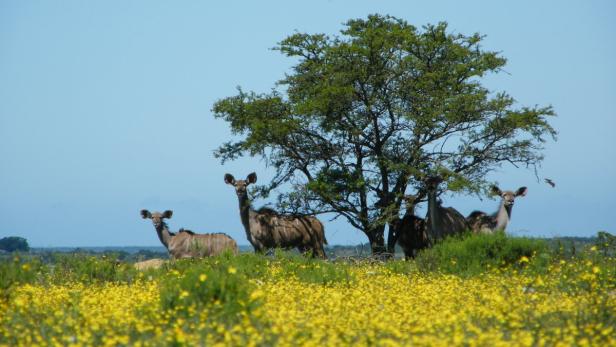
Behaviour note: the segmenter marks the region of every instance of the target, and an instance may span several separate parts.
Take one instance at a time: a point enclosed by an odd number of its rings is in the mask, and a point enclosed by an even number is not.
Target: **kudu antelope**
[[[142,270],[157,269],[161,267],[165,264],[165,260],[156,258],[152,259],[151,259],[134,263],[133,265],[135,269],[140,270]]]
[[[505,230],[511,218],[512,210],[516,197],[525,196],[527,192],[527,187],[520,187],[516,192],[510,191],[502,191],[496,186],[492,186],[492,193],[501,196],[500,208],[494,213],[490,215],[481,211],[474,211],[466,218],[469,225],[474,232],[491,233],[497,230]]]
[[[470,229],[465,217],[455,209],[451,207],[442,207],[440,202],[437,201],[437,190],[438,186],[442,181],[442,179],[438,177],[432,177],[426,180],[426,184],[428,200],[428,210],[426,218],[427,231],[428,239],[431,244],[448,236],[458,234]]]
[[[425,219],[417,216],[414,214],[415,204],[415,196],[405,196],[406,211],[405,214],[399,223],[397,241],[404,253],[407,260],[414,257],[418,251],[428,246],[428,240],[426,232],[426,226]]]
[[[225,183],[233,186],[238,197],[241,221],[245,229],[248,241],[252,244],[256,252],[263,252],[271,248],[296,248],[303,253],[311,251],[313,257],[317,256],[326,259],[323,244],[327,244],[322,223],[316,218],[312,216],[281,215],[268,208],[263,208],[259,210],[254,210],[251,205],[247,190],[248,185],[256,183],[257,177],[255,173],[250,173],[245,180],[237,180],[230,174],[225,174],[224,179]]]
[[[229,236],[223,233],[201,234],[197,234],[189,230],[182,229],[177,233],[170,232],[164,219],[170,219],[173,213],[171,210],[167,210],[162,213],[158,212],[151,213],[147,210],[141,210],[141,216],[145,219],[151,219],[161,242],[167,249],[172,259],[214,256],[228,250],[234,254],[238,254],[238,247],[236,242]]]

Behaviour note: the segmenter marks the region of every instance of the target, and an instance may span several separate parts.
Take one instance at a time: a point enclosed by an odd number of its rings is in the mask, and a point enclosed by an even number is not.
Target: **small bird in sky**
[[[548,184],[553,188],[554,188],[556,184],[550,179],[549,178],[545,178],[544,181]]]

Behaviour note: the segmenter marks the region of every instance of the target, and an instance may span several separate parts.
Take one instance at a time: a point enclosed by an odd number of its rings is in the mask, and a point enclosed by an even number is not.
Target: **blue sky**
[[[548,143],[540,176],[552,178],[558,184],[554,189],[537,180],[532,171],[505,166],[492,176],[506,190],[528,185],[528,195],[517,202],[508,232],[529,236],[591,236],[601,229],[616,233],[616,135],[616,23],[613,19],[616,7],[612,1],[582,1],[566,3],[559,1],[520,1],[501,3],[482,1],[305,1],[211,2],[129,1],[1,1],[0,10],[0,237],[11,235],[26,237],[33,246],[118,246],[159,244],[151,223],[140,218],[139,209],[174,210],[170,228],[186,227],[199,232],[226,232],[243,244],[248,244],[239,220],[237,199],[231,188],[222,182],[227,171],[239,178],[255,170],[264,181],[272,174],[258,159],[247,158],[222,165],[213,156],[213,150],[230,136],[227,124],[212,117],[211,108],[215,100],[235,94],[237,87],[266,93],[294,62],[269,49],[293,31],[336,34],[346,20],[380,12],[402,18],[417,26],[447,20],[452,31],[467,34],[478,32],[487,35],[483,47],[501,52],[508,60],[505,73],[485,79],[487,87],[508,92],[522,105],[553,105],[558,116],[552,123],[559,132],[558,142]],[[366,241],[365,236],[342,221],[326,222],[326,235],[331,244],[353,244]],[[498,201],[468,196],[444,197],[444,204],[457,207],[464,215],[475,209],[495,211]]]

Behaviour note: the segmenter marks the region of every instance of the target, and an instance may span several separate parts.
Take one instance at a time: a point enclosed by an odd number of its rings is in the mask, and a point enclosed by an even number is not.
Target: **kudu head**
[[[443,178],[438,176],[430,176],[426,178],[425,178],[424,182],[427,190],[432,192],[436,191],[439,184],[443,182]]]
[[[224,179],[225,183],[234,186],[236,193],[238,197],[243,198],[247,197],[247,187],[248,185],[256,183],[257,179],[257,175],[254,172],[249,174],[245,180],[235,180],[234,176],[230,174],[225,174]]]
[[[173,211],[169,210],[164,211],[163,213],[157,212],[150,213],[149,211],[144,209],[145,210],[141,210],[141,215],[143,219],[151,219],[156,229],[162,226],[164,222],[164,219],[167,219],[172,217]]]
[[[511,191],[502,191],[496,186],[492,186],[491,189],[493,194],[501,196],[504,206],[509,207],[513,206],[515,201],[515,198],[519,196],[525,196],[527,192],[527,187],[521,187],[516,191],[515,192]]]
[[[414,214],[414,211],[417,197],[414,195],[405,195],[404,194],[403,199],[405,203],[406,210],[406,214]]]

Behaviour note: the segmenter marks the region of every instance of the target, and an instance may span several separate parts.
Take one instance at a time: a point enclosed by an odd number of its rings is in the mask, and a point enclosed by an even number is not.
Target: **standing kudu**
[[[164,213],[156,212],[151,213],[147,210],[141,210],[141,216],[145,219],[151,219],[161,242],[167,249],[172,259],[214,256],[228,250],[234,254],[238,254],[238,247],[236,241],[224,233],[200,234],[196,234],[188,230],[182,229],[177,233],[170,232],[164,219],[170,219],[173,213],[170,209],[163,212]]]
[[[426,184],[428,199],[428,210],[426,218],[427,231],[428,239],[431,244],[448,236],[462,233],[470,229],[465,217],[452,207],[442,207],[440,203],[437,200],[437,190],[438,186],[442,181],[442,179],[437,177],[433,177],[426,180]]]
[[[473,211],[466,219],[471,228],[474,232],[491,233],[497,230],[505,230],[511,218],[512,210],[516,197],[525,196],[527,192],[527,187],[520,187],[516,192],[510,191],[502,191],[496,186],[492,186],[492,193],[501,196],[500,208],[494,213],[490,215],[481,211]]]
[[[248,240],[257,252],[263,252],[271,248],[298,248],[300,252],[312,251],[312,256],[326,258],[323,245],[328,243],[325,238],[323,225],[316,217],[308,216],[281,215],[268,208],[263,208],[257,211],[252,208],[248,195],[247,186],[256,183],[257,177],[255,173],[250,173],[245,180],[237,180],[230,174],[225,174],[224,179],[225,183],[233,186],[238,197],[241,221],[245,229]]]
[[[415,204],[415,196],[405,196],[406,211],[404,216],[399,222],[397,241],[404,253],[407,260],[416,256],[416,253],[420,250],[426,248],[428,245],[428,240],[426,232],[426,226],[425,219],[417,216],[414,214]]]

